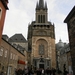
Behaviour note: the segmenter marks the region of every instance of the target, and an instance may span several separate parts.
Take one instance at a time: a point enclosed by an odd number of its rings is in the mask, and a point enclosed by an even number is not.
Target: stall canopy
[[[18,60],[18,64],[22,64],[25,65],[26,64],[25,61],[21,60]]]

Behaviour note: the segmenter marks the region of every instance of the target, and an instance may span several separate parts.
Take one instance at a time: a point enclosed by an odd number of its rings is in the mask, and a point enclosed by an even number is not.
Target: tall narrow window
[[[39,45],[39,54],[42,55],[44,54],[44,45],[40,44],[42,45]]]
[[[45,15],[43,15],[43,23],[45,23]]]
[[[38,15],[38,23],[40,23],[40,15]]]
[[[0,20],[2,15],[2,10],[0,6]]]
[[[11,52],[10,57],[11,60],[13,56],[12,57],[13,54]]]
[[[7,49],[5,52],[5,57],[7,57]]]
[[[41,14],[41,22],[42,24],[42,19],[43,19]]]

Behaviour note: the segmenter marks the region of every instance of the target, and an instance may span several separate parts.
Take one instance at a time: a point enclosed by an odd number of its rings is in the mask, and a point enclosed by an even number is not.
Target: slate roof
[[[64,21],[64,23],[67,23],[75,14],[75,5],[68,15]]]
[[[9,42],[18,42],[22,43],[27,42],[25,38],[22,34],[17,34],[13,35],[13,36],[9,38]]]
[[[4,39],[7,41],[8,41],[9,37],[5,34],[3,34],[2,37]]]

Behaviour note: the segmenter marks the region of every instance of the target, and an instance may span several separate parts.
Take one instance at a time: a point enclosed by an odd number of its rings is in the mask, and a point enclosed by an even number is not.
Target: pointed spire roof
[[[37,1],[36,10],[42,9],[47,10],[47,5],[46,1],[44,5],[44,0],[39,0],[39,4]]]
[[[39,5],[37,1],[36,9],[39,9]]]
[[[40,8],[44,8],[44,1],[43,0],[39,0],[39,6]]]
[[[45,1],[45,9],[47,9],[47,3]]]

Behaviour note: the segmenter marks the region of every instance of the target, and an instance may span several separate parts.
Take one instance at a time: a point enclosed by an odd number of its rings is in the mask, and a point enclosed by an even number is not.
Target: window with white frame
[[[13,61],[15,58],[15,54],[13,54]]]
[[[3,56],[3,47],[1,47],[0,50],[0,56]]]
[[[7,50],[5,50],[5,54],[4,57],[7,57]]]
[[[12,52],[10,55],[10,59],[12,59]]]
[[[17,54],[16,56],[15,54],[15,60],[19,59],[18,58]]]
[[[1,20],[2,12],[2,8],[0,6],[0,18]]]

